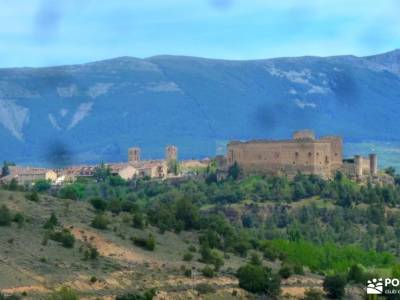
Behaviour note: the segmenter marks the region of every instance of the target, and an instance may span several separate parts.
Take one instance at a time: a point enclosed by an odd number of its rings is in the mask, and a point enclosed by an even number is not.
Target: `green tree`
[[[19,188],[18,182],[16,178],[12,178],[9,184],[8,185],[8,190],[13,191],[17,191]]]
[[[60,231],[51,232],[50,236],[50,240],[51,239],[62,244],[63,247],[68,248],[73,248],[75,243],[75,238],[73,234],[67,229],[64,229]]]
[[[260,294],[266,294],[273,298],[277,297],[280,293],[280,280],[279,276],[272,274],[271,269],[265,267],[249,264],[240,268],[237,272],[237,276],[239,280],[239,286],[244,289],[250,292]]]
[[[199,219],[198,210],[189,199],[185,198],[181,198],[176,201],[175,207],[176,211],[175,215],[177,220],[182,221],[186,230],[197,228]]]
[[[109,221],[107,217],[103,214],[97,214],[93,220],[92,221],[91,225],[92,227],[97,229],[104,230],[108,229]]]
[[[156,291],[155,289],[151,289],[149,290],[148,290],[142,294],[143,293],[131,293],[123,295],[118,296],[117,295],[116,300],[152,300],[156,295]]]
[[[102,162],[100,165],[95,168],[95,171],[93,176],[96,180],[98,182],[105,182],[110,175],[111,175],[111,171],[109,167],[107,166]]]
[[[261,266],[262,265],[262,261],[260,257],[256,252],[252,252],[250,256],[250,259],[249,264],[257,266]]]
[[[111,186],[115,187],[119,186],[123,186],[127,183],[126,182],[123,178],[118,175],[114,176],[109,176],[109,182]]]
[[[323,288],[329,298],[336,299],[340,299],[344,296],[345,290],[346,281],[345,280],[342,276],[338,275],[331,275],[325,277],[323,283]]]
[[[34,190],[37,192],[44,192],[48,191],[51,187],[51,182],[48,180],[46,180],[42,179],[44,180],[39,180],[35,182],[34,186]]]
[[[365,277],[363,269],[358,265],[352,265],[348,273],[347,280],[351,282],[358,283],[364,283],[365,279]]]
[[[395,177],[396,173],[396,169],[394,167],[390,166],[385,169],[384,170],[385,173],[393,177]]]
[[[135,245],[150,251],[154,251],[156,246],[156,242],[154,236],[151,234],[149,234],[147,238],[139,237],[135,237],[131,238],[132,240]]]
[[[50,229],[50,230],[54,229],[55,226],[59,225],[58,220],[54,212],[52,212],[50,217],[46,222],[43,227],[46,229]]]
[[[167,165],[168,171],[168,173],[173,173],[171,174],[178,175],[179,173],[179,162],[175,159],[173,159],[168,161],[168,167]]]
[[[11,166],[15,166],[15,163],[6,161],[5,161],[3,163],[1,175],[0,177],[2,177],[10,175],[10,172],[9,167]]]
[[[212,267],[208,266],[205,266],[201,271],[203,276],[210,278],[214,277],[215,275],[215,271]]]
[[[279,275],[283,278],[285,279],[289,278],[292,274],[292,268],[290,268],[290,267],[286,265],[287,266],[282,266],[279,271]]]
[[[11,213],[7,206],[3,205],[0,208],[0,226],[9,226],[11,224],[12,218]]]
[[[397,264],[393,266],[391,270],[392,277],[395,278],[400,278],[400,264]]]
[[[38,194],[36,190],[35,190],[30,193],[28,193],[25,195],[26,199],[27,199],[33,202],[39,202],[40,199]]]
[[[229,167],[228,172],[228,177],[233,178],[231,179],[236,180],[240,178],[242,174],[242,170],[237,162],[235,161],[232,166]]]
[[[104,211],[106,210],[108,205],[107,201],[106,201],[99,197],[95,197],[91,199],[90,198],[90,202],[95,209],[99,211]]]
[[[82,183],[76,182],[75,183],[67,185],[60,189],[59,194],[60,198],[76,200],[84,198],[85,194],[86,185]]]
[[[132,226],[135,228],[139,229],[143,229],[145,225],[144,217],[142,213],[138,212],[134,214],[132,220]]]

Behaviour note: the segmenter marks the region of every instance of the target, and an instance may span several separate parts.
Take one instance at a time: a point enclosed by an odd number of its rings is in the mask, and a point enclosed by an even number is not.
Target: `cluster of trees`
[[[351,266],[359,264],[368,267],[387,267],[395,262],[394,255],[400,255],[400,213],[396,208],[400,203],[400,186],[376,186],[369,184],[361,186],[351,181],[338,172],[333,180],[324,180],[316,176],[299,174],[292,180],[277,176],[263,177],[257,176],[242,178],[240,168],[235,164],[230,170],[228,180],[218,181],[210,169],[204,179],[190,180],[183,182],[164,182],[141,179],[126,181],[117,176],[112,176],[107,168],[99,167],[93,179],[82,179],[57,191],[49,188],[46,182],[40,182],[33,188],[36,193],[50,192],[63,198],[89,201],[97,213],[92,223],[93,227],[103,230],[107,229],[112,219],[107,216],[123,212],[130,213],[133,227],[143,229],[150,224],[161,231],[198,231],[200,260],[211,267],[213,272],[217,272],[224,263],[224,254],[229,253],[245,256],[251,250],[261,251],[267,259],[279,259],[286,265],[279,275],[286,277],[306,266],[317,273],[346,272]],[[236,204],[250,201],[254,209],[240,211],[240,221],[227,214],[226,205],[244,207]],[[154,238],[136,238],[131,240],[136,244],[149,250],[155,249]],[[249,263],[242,271],[244,275],[250,270],[258,273],[265,277],[270,277],[269,271]],[[266,202],[273,210],[266,219],[260,218],[257,212],[257,206],[262,207]],[[55,231],[53,236],[59,241],[68,236],[67,232]],[[306,198],[313,198],[310,203],[301,200]],[[49,227],[56,227],[49,221]]]
[[[267,259],[274,260],[278,258],[282,261],[294,265],[307,266],[312,272],[334,272],[341,273],[346,272],[351,266],[359,264],[368,267],[376,267],[385,268],[393,266],[397,260],[391,253],[378,253],[374,251],[366,251],[357,246],[352,245],[340,246],[330,243],[320,245],[302,240],[298,241],[278,240],[262,241],[259,248],[264,254]]]
[[[271,269],[267,267],[263,266],[261,260],[254,254],[248,264],[239,268],[237,272],[237,276],[239,280],[239,286],[244,289],[250,292],[260,294],[265,294],[273,299],[277,297],[281,292],[280,288],[281,280],[278,274],[273,274]]]

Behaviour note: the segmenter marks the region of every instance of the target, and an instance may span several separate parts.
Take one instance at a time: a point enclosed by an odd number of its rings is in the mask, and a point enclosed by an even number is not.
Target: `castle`
[[[315,134],[309,130],[303,130],[294,133],[292,139],[288,140],[254,140],[243,142],[237,141],[233,141],[228,144],[226,160],[217,160],[219,165],[225,165],[225,169],[231,166],[236,162],[242,169],[245,174],[265,174],[294,176],[299,173],[308,174],[314,174],[326,178],[331,178],[337,171],[341,171],[350,177],[360,178],[364,176],[376,176],[378,171],[377,162],[377,157],[374,153],[366,157],[356,156],[352,159],[343,160],[343,142],[341,137],[335,136],[327,136],[316,139]]]

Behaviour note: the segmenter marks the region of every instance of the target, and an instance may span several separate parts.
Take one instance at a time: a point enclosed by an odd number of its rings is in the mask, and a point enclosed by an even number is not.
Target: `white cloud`
[[[314,109],[318,106],[316,104],[312,102],[308,102],[300,100],[301,99],[297,99],[296,98],[295,103],[299,108],[304,109],[308,107]]]

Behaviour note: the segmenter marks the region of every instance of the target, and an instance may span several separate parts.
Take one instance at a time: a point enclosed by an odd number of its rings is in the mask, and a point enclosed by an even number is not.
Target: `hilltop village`
[[[377,155],[373,154],[343,158],[343,138],[335,136],[316,137],[311,130],[301,130],[286,140],[230,141],[225,155],[203,160],[180,160],[177,146],[167,145],[163,159],[148,160],[142,159],[143,150],[138,147],[127,148],[125,162],[50,169],[20,166],[5,162],[0,188],[0,300],[25,299],[67,299],[58,296],[62,288],[70,288],[71,300],[88,299],[158,299],[255,299],[260,295],[268,294],[269,299],[365,299],[349,297],[355,293],[362,296],[366,278],[379,278],[387,274],[396,274],[400,268],[400,176],[391,168],[379,171]],[[339,296],[331,297],[332,291],[339,291]]]
[[[206,168],[215,161],[217,172],[219,178],[226,178],[231,167],[236,164],[245,175],[257,174],[262,175],[275,175],[293,177],[299,173],[317,175],[325,179],[330,179],[339,171],[349,177],[358,181],[370,181],[390,183],[390,178],[378,172],[377,154],[370,154],[367,158],[357,154],[352,158],[343,159],[343,139],[338,136],[325,136],[317,139],[311,130],[302,130],[294,133],[291,140],[266,140],[230,141],[227,146],[227,154],[223,156],[219,155],[215,159],[191,160],[178,161],[178,147],[169,144],[165,149],[165,158],[158,160],[141,160],[141,149],[137,147],[128,148],[128,162],[116,163],[107,163],[103,165],[110,169],[111,175],[117,175],[126,180],[134,178],[147,178],[161,180],[171,178],[183,178],[191,176],[196,173],[189,171],[198,168]],[[58,169],[54,169],[9,165],[7,174],[0,179],[1,183],[7,183],[14,179],[21,185],[29,185],[38,180],[50,180],[55,186],[73,182],[80,177],[89,177],[93,176],[98,166],[92,165],[70,166]]]

